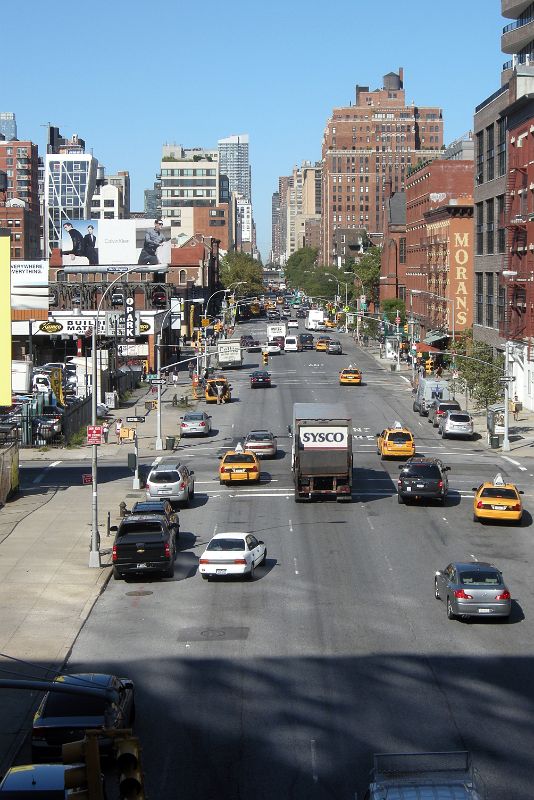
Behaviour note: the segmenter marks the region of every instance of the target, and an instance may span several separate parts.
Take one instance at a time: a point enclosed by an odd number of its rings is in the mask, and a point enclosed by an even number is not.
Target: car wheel
[[[172,561],[171,564],[164,574],[166,578],[172,578],[174,577],[175,567],[174,561]]]
[[[246,574],[247,579],[251,581],[254,579],[255,571],[255,567],[253,562],[251,565],[251,567],[249,573]]]
[[[205,574],[201,574],[202,579],[205,580],[209,580],[209,575]]]
[[[418,408],[415,402],[413,404],[413,411],[416,412],[418,411]]]
[[[435,585],[434,592],[435,598],[439,600],[441,599],[439,593],[437,579],[435,579]]]
[[[478,517],[474,512],[473,514],[473,522],[478,522],[480,521]]]
[[[118,571],[116,567],[113,567],[113,578],[116,580],[122,580],[122,574]]]
[[[194,483],[191,491],[189,497],[190,500],[193,500],[195,496],[195,488]]]
[[[447,598],[447,609],[446,614],[447,612],[447,618],[450,620],[454,620],[456,619],[456,615],[454,613],[452,609],[452,604],[450,598]]]
[[[398,500],[398,504],[404,504],[404,499],[403,497],[399,492],[397,496]]]
[[[265,549],[264,554],[260,562],[260,565],[264,565],[266,561],[267,555],[267,549]]]

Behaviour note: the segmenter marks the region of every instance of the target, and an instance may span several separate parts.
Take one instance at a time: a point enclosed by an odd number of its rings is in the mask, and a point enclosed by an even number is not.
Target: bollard
[[[124,518],[128,514],[127,507],[125,501],[122,501],[119,505],[119,514],[120,518]]]

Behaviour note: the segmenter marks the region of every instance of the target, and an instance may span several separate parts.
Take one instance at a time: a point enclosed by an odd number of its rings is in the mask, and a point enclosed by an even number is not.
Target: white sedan
[[[293,328],[297,329],[299,328],[299,324],[298,319],[289,319],[288,323],[287,324],[288,329]]]
[[[262,349],[266,352],[271,355],[279,354],[281,353],[281,349],[277,342],[272,341],[274,342],[268,342]]]
[[[217,533],[211,540],[199,560],[199,571],[205,581],[212,576],[242,575],[252,580],[254,576],[255,568],[265,562],[267,554],[266,546],[263,541],[259,540],[252,534],[240,532]]]

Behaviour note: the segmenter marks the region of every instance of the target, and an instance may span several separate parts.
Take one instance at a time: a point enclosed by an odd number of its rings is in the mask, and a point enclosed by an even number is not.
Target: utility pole
[[[509,412],[510,390],[510,386],[513,379],[509,374],[509,341],[506,341],[505,346],[505,351],[504,374],[503,378],[504,386],[504,431],[502,447],[503,452],[510,452],[509,431]]]

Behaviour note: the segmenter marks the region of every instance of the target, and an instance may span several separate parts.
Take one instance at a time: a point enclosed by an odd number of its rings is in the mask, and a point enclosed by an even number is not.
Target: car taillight
[[[441,479],[438,483],[438,488],[443,488],[443,482]]]
[[[200,560],[199,558],[199,563],[202,564],[208,564],[210,563],[209,559],[205,559],[201,558]]]
[[[205,422],[200,422],[199,425],[199,427],[205,427]]]
[[[117,549],[116,545],[113,545],[112,552],[112,561],[116,561],[117,559]]]
[[[229,468],[222,466],[220,468],[220,473],[222,473],[229,472],[230,470]]]
[[[483,502],[479,500],[476,505],[476,508],[479,509],[485,508]]]
[[[455,590],[454,592],[454,596],[459,599],[473,599],[472,595],[467,594],[463,589],[459,589],[461,590]]]
[[[233,563],[237,565],[246,565],[246,560],[244,559],[234,559]]]
[[[47,729],[45,728],[33,728],[32,731],[32,739],[37,740],[35,739],[44,740],[46,739],[46,735]]]
[[[516,511],[520,511],[521,509],[521,505],[518,503],[511,507],[511,510]]]
[[[401,486],[402,484],[402,482],[400,478],[397,483],[398,483],[398,486]]]
[[[165,544],[165,558],[166,558],[170,559],[171,555],[170,545],[167,541]]]
[[[182,490],[184,490],[186,486],[185,482],[181,482],[179,488]]]
[[[495,597],[496,600],[507,600],[511,599],[510,591],[506,590],[505,591]]]

